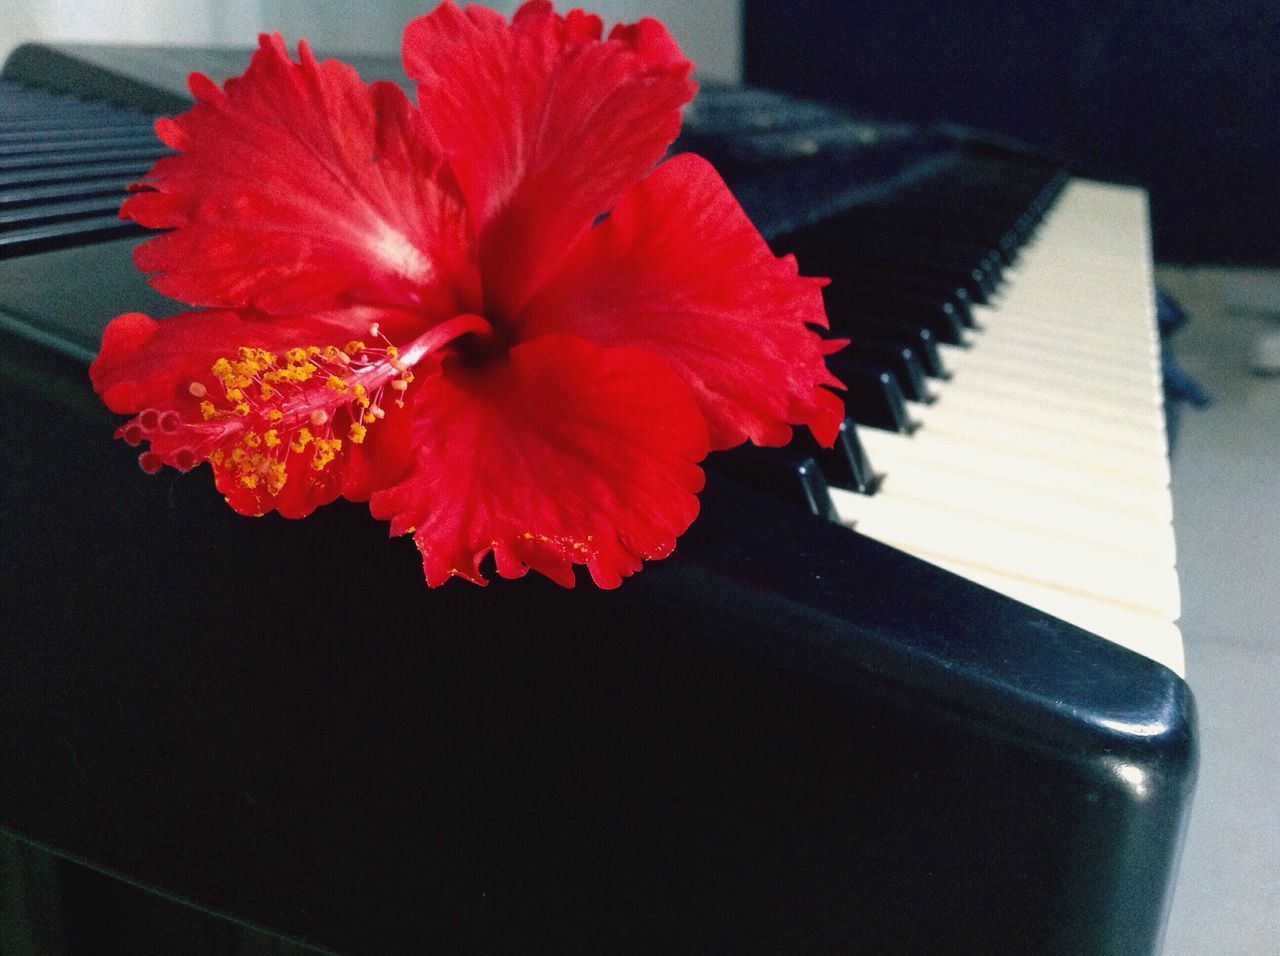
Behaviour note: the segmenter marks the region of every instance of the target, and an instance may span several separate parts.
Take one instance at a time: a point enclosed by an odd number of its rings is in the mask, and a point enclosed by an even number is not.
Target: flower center
[[[117,432],[132,445],[148,439],[152,446],[138,458],[143,469],[152,473],[167,464],[184,471],[205,460],[229,471],[243,487],[279,494],[294,466],[303,461],[315,472],[324,472],[348,444],[363,444],[369,429],[383,419],[388,401],[402,407],[417,364],[462,336],[483,337],[493,333],[490,324],[478,315],[458,315],[422,334],[401,349],[392,344],[374,323],[368,331],[373,344],[354,339],[343,346],[297,345],[278,353],[258,346],[240,346],[235,357],[220,357],[211,365],[209,378],[190,382],[188,393],[198,401],[199,419],[185,418],[174,410],[146,409]]]

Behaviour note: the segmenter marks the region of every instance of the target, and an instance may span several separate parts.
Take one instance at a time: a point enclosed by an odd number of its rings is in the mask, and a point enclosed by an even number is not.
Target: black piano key
[[[818,517],[831,521],[839,521],[831,499],[826,476],[815,458],[794,443],[784,447],[768,448],[747,444],[708,456],[706,467],[777,499],[801,508]]]
[[[838,289],[828,288],[824,290],[827,314],[832,332],[851,337],[871,319],[878,328],[885,324],[895,326],[914,335],[916,329],[928,329],[935,342],[953,345],[964,345],[963,328],[957,316],[942,309],[918,309],[905,306],[865,305],[858,301],[855,292],[844,298]]]
[[[133,162],[147,167],[167,152],[163,145],[157,144],[113,149],[6,157],[0,157],[0,171],[11,172],[39,171],[53,167],[73,169],[77,167],[97,167],[108,161],[119,162]]]
[[[964,286],[933,275],[925,275],[903,266],[873,266],[814,255],[804,255],[800,260],[804,273],[828,277],[839,289],[860,288],[874,292],[904,294],[914,298],[934,300],[940,304],[949,303],[967,327],[976,327],[971,310],[972,300]]]
[[[147,172],[148,163],[140,161],[111,161],[71,166],[59,166],[9,171],[0,171],[0,188],[26,188],[40,185],[76,181],[92,177],[121,176],[133,181],[142,179]]]
[[[124,193],[114,193],[102,196],[5,208],[0,207],[0,233],[17,228],[118,213]]]
[[[893,372],[905,397],[911,401],[926,403],[934,400],[927,386],[927,373],[924,364],[915,347],[901,340],[882,335],[862,333],[837,354],[881,365]]]
[[[870,316],[859,316],[856,324],[847,326],[847,334],[857,337],[872,336],[903,344],[914,351],[928,377],[946,380],[950,378],[950,373],[946,366],[939,349],[937,339],[929,329],[901,321]]]
[[[162,148],[152,130],[146,129],[139,132],[96,136],[54,137],[47,136],[22,138],[15,137],[8,142],[0,141],[0,157],[40,157],[52,155],[77,155],[117,149],[139,149],[149,151],[156,151]]]
[[[969,238],[958,236],[937,236],[861,222],[856,211],[833,219],[825,226],[835,233],[835,238],[840,244],[832,250],[841,253],[848,251],[921,258],[957,266],[980,266],[994,252],[997,267],[1000,257],[996,249],[996,237]]]
[[[998,279],[975,264],[971,265],[957,263],[936,258],[923,258],[916,254],[905,250],[879,250],[858,254],[851,253],[849,261],[872,267],[888,269],[908,269],[923,276],[946,280],[964,289],[971,300],[985,303],[998,286]]]
[[[86,243],[145,234],[148,230],[134,222],[120,219],[117,215],[104,215],[32,226],[0,232],[0,258],[5,258]]]
[[[153,123],[145,119],[129,122],[120,121],[118,111],[98,118],[73,119],[52,117],[45,120],[29,120],[10,122],[0,121],[0,145],[29,142],[35,140],[46,142],[62,142],[79,139],[99,132],[104,136],[127,136],[140,137],[148,135],[155,139]]]
[[[122,202],[131,179],[118,176],[107,176],[57,183],[27,186],[19,188],[0,188],[0,208],[36,204],[51,201],[109,195],[117,196],[117,202]]]
[[[983,301],[999,284],[998,257],[991,259],[991,248],[949,248],[910,238],[887,239],[881,235],[860,233],[854,228],[833,223],[822,229],[788,238],[789,248],[803,261],[809,259],[843,264],[848,268],[908,272],[956,284],[977,301]]]
[[[858,437],[855,421],[846,418],[841,424],[836,440],[831,448],[822,447],[808,429],[797,429],[792,444],[800,451],[812,457],[820,466],[830,486],[863,494],[872,494],[879,486],[880,476],[876,475]]]
[[[909,416],[905,397],[893,372],[882,365],[850,357],[845,359],[838,354],[828,357],[828,367],[847,387],[840,394],[845,404],[846,414],[859,424],[884,430],[907,433],[915,430],[916,424]]]
[[[856,213],[850,213],[849,218],[866,227],[934,240],[961,240],[976,247],[986,247],[1003,252],[1005,246],[1001,241],[1010,235],[1010,244],[1014,243],[1012,219],[997,225],[992,223],[976,223],[970,218],[960,215],[948,215],[905,208],[889,203],[879,203],[857,207]]]
[[[946,330],[954,329],[957,342],[963,339],[962,329],[976,327],[969,300],[939,296],[904,288],[893,288],[883,284],[868,284],[833,281],[828,294],[829,300],[849,304],[858,311],[865,312],[885,311],[895,315],[914,317],[923,317],[941,322]]]

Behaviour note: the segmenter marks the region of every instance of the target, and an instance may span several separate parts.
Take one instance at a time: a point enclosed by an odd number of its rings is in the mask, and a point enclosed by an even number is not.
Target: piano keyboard
[[[999,289],[982,302],[967,303],[975,324],[954,343],[935,346],[951,377],[928,380],[929,402],[905,400],[901,430],[862,427],[857,431],[868,458],[882,479],[871,495],[834,487],[829,492],[839,520],[868,535],[1139,652],[1182,674],[1184,670],[1169,483],[1145,193],[1140,189],[1072,179],[1062,189],[1042,223],[1004,272]],[[840,332],[858,341],[860,321],[833,319]],[[831,262],[805,263],[805,272],[820,272]],[[840,301],[857,302],[856,289]]]
[[[99,142],[145,129],[142,113],[43,91],[44,81],[88,83],[148,112],[159,95],[180,100],[186,71],[237,72],[248,51],[61,51],[23,46],[0,80],[0,182],[0,392],[19,413],[0,416],[0,443],[24,453],[0,457],[0,490],[15,503],[1,539],[0,672],[12,677],[0,707],[2,830],[227,917],[343,952],[387,931],[423,942],[454,932],[468,949],[506,950],[535,937],[568,951],[608,946],[710,950],[812,949],[985,952],[996,938],[1011,952],[1116,955],[1157,950],[1195,774],[1195,715],[1189,688],[1170,670],[964,580],[990,585],[1181,670],[1157,382],[1153,368],[1144,198],[1138,191],[1060,180],[1049,167],[939,131],[868,123],[768,92],[703,85],[684,143],[718,162],[748,213],[780,251],[795,241],[805,273],[833,275],[828,311],[851,346],[831,359],[849,384],[841,443],[821,450],[803,433],[785,449],[741,447],[706,462],[754,487],[713,475],[698,520],[673,556],[616,591],[567,590],[533,579],[509,587],[424,589],[358,508],[331,507],[306,522],[244,522],[204,482],[144,480],[91,393],[85,369],[112,314],[172,309],[130,264],[133,237],[109,214],[136,165],[100,161]],[[317,592],[360,593],[362,631],[394,636],[406,619],[451,622],[424,641],[352,641],[350,615],[320,615],[292,635],[278,613]],[[397,871],[353,905],[352,865],[387,869],[371,833],[395,837]],[[280,554],[329,554],[338,540],[359,562],[310,561],[306,576],[281,572]],[[312,795],[383,774],[386,783],[316,810]],[[805,507],[858,528],[803,520],[777,499],[801,493]],[[260,857],[244,857],[244,835],[267,834]],[[190,876],[190,858],[238,861]],[[395,61],[360,70],[366,77],[398,73]],[[55,483],[38,463],[70,463]],[[231,823],[210,829],[208,805]]]
[[[1145,196],[1140,190],[1075,179],[1066,184],[1033,234],[1025,207],[1058,189],[1047,166],[1016,159],[959,154],[938,174],[836,215],[837,250],[823,221],[782,238],[798,245],[804,272],[834,275],[833,327],[854,341],[837,372],[850,383],[849,412],[878,482],[856,475],[803,476],[810,506],[868,535],[1183,671],[1178,600]],[[115,215],[123,186],[162,152],[145,114],[0,81],[0,259],[138,232]],[[706,90],[689,118],[688,147],[735,146],[717,159],[730,170],[779,161],[793,173],[801,156],[786,153],[816,137],[865,183],[881,188],[928,168],[938,143],[908,127],[868,126],[823,107],[785,102],[772,94]],[[956,265],[956,250],[975,250],[974,261],[1015,260],[981,278]],[[929,311],[939,290],[960,309],[950,318]],[[982,252],[983,227],[1016,225],[991,240],[995,253]],[[982,201],[961,211],[950,206],[956,191]],[[791,188],[771,190],[794,204]],[[749,176],[736,188],[752,197]],[[758,200],[751,213],[770,219]],[[920,241],[924,263],[912,261]]]

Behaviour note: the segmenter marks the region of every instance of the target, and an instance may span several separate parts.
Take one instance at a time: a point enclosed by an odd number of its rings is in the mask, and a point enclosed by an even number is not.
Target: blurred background
[[[356,5],[340,0],[116,0],[89,4],[68,0],[10,0],[0,21],[0,60],[19,42],[34,40],[214,46],[246,46],[262,31],[279,31],[290,39],[305,37],[318,49],[334,52],[398,53],[400,32],[407,21],[435,5],[415,0],[382,0]],[[661,18],[706,75],[731,81],[740,78],[742,4],[737,0],[661,0],[646,3],[633,0],[610,0],[586,5],[600,14],[607,24],[649,15]],[[485,5],[510,13],[520,4],[508,0]]]
[[[1280,953],[1280,755],[1274,721],[1280,710],[1280,586],[1280,377],[1280,285],[1280,187],[1280,5],[1272,0],[1185,2],[1066,0],[1052,4],[970,0],[954,4],[733,0],[609,0],[592,4],[610,22],[654,14],[665,22],[706,78],[764,86],[838,105],[870,118],[960,124],[1023,140],[1097,177],[1139,183],[1150,189],[1158,279],[1182,302],[1192,320],[1176,341],[1177,357],[1213,398],[1209,407],[1186,414],[1174,456],[1174,495],[1189,681],[1199,701],[1202,731],[1202,771],[1164,952],[1174,956]],[[19,43],[32,40],[249,47],[260,30],[278,30],[291,40],[304,35],[322,52],[395,53],[403,23],[431,5],[410,0],[353,4],[339,0],[8,0],[0,17],[0,62]],[[509,12],[516,3],[491,4]]]

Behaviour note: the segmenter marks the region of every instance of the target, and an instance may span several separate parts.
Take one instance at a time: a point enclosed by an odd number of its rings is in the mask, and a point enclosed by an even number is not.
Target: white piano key
[[[976,368],[980,377],[1019,378],[1041,383],[1046,387],[1072,389],[1082,394],[1096,394],[1114,397],[1122,403],[1131,400],[1150,404],[1156,401],[1158,373],[1153,370],[1133,370],[1124,376],[1113,376],[1108,369],[1098,369],[1063,356],[1047,356],[1028,353],[1026,349],[1002,347],[999,342],[985,343],[969,349],[939,346],[940,356],[945,366],[954,373],[969,368]]]
[[[1072,180],[989,304],[972,307],[980,328],[967,336],[971,347],[941,347],[951,379],[931,382],[935,403],[910,407],[921,427],[912,436],[860,429],[870,461],[884,478],[878,495],[832,494],[841,517],[862,531],[1154,658],[1182,673],[1182,643],[1175,623],[1179,607],[1163,419],[1159,341],[1155,328],[1145,193],[1136,189]]]
[[[945,486],[949,471],[954,471],[989,479],[997,486],[1004,484],[1048,491],[1113,508],[1126,509],[1168,521],[1172,520],[1172,507],[1166,496],[1153,495],[1150,484],[1083,463],[1045,457],[1025,451],[990,446],[977,447],[961,438],[935,433],[926,443],[913,437],[874,429],[859,429],[859,437],[874,468],[889,474],[906,469],[934,477],[939,484]]]
[[[832,489],[832,499],[842,520],[864,534],[913,553],[927,553],[982,568],[1010,577],[1135,608],[1174,619],[1180,614],[1177,578],[1172,568],[1113,549],[1072,539],[1054,533],[1030,530],[929,503],[911,501],[884,493],[868,496]]]
[[[1027,451],[1046,458],[1072,462],[1090,462],[1099,470],[1159,485],[1169,483],[1168,457],[1140,448],[1127,448],[1121,443],[1073,435],[1054,428],[1054,423],[1028,424],[995,417],[978,421],[961,410],[949,410],[944,402],[929,406],[913,406],[913,416],[918,415],[924,429],[916,438],[925,443],[936,434],[968,439],[977,446]]]
[[[1034,488],[1021,487],[959,472],[951,472],[942,483],[931,475],[922,475],[909,469],[900,469],[883,476],[880,493],[896,498],[943,506],[985,517],[990,520],[1047,532],[1055,532],[1066,537],[1111,547],[1133,555],[1172,566],[1176,555],[1174,534],[1170,523],[1155,517]]]
[[[1163,443],[1157,436],[1164,423],[1159,406],[1135,407],[1118,407],[1114,401],[1102,400],[1070,390],[1052,390],[1022,381],[994,382],[970,375],[964,375],[952,381],[933,383],[931,389],[936,401],[970,409],[972,414],[983,415],[1000,413],[1012,417],[1034,417],[1040,420],[1052,420],[1068,430],[1090,433],[1100,424],[1105,426],[1104,433],[1139,439],[1146,443]]]

